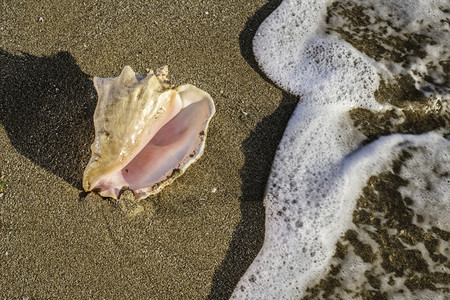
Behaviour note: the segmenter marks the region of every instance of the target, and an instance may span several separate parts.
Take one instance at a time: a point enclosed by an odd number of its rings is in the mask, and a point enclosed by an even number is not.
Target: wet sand
[[[262,245],[264,230],[263,192],[275,151],[284,129],[298,99],[280,90],[259,70],[252,54],[251,43],[255,30],[281,1],[198,1],[178,1],[177,5],[162,1],[141,2],[127,1],[62,1],[8,1],[2,4],[1,32],[0,173],[7,180],[0,201],[0,298],[13,299],[26,295],[30,299],[62,298],[159,299],[227,299]],[[117,201],[83,193],[81,186],[83,170],[89,159],[93,133],[92,117],[97,99],[92,82],[93,76],[116,77],[126,64],[142,74],[149,68],[154,69],[165,64],[169,65],[169,76],[173,84],[191,83],[210,93],[215,101],[217,112],[210,125],[204,156],[183,175],[159,194],[134,204],[129,198]]]

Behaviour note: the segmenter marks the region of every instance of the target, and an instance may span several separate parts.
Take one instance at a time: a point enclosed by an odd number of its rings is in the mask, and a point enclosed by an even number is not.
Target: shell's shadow
[[[226,256],[221,265],[214,274],[212,285],[208,299],[229,299],[235,287],[260,250],[264,239],[264,228],[265,216],[263,204],[263,199],[266,183],[268,179],[276,150],[281,139],[285,128],[298,102],[298,97],[284,91],[280,106],[269,116],[260,121],[242,145],[242,150],[245,156],[244,166],[241,170],[242,188],[242,196],[240,200],[241,220],[233,234]],[[278,7],[282,0],[273,0],[268,2],[262,7],[247,21],[244,29],[240,34],[239,39],[241,54],[252,68],[265,80],[275,85],[259,67],[254,56],[252,42],[257,29],[264,20]]]
[[[83,170],[90,156],[89,146],[93,139],[93,122],[92,117],[96,104],[96,93],[89,76],[81,71],[73,57],[67,52],[60,52],[50,56],[38,57],[27,54],[15,55],[0,49],[1,70],[0,97],[0,122],[4,127],[12,144],[18,151],[32,162],[57,175],[80,190]]]

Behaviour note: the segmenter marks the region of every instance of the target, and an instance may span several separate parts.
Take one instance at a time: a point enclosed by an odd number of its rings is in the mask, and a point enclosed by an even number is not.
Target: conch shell
[[[143,75],[137,74],[127,65],[117,78],[94,78],[94,84],[98,94],[98,101],[94,116],[95,139],[91,147],[92,156],[84,172],[83,187],[86,191],[96,190],[101,196],[117,198],[121,190],[125,188],[132,190],[137,200],[158,192],[185,171],[187,167],[197,160],[203,153],[208,124],[215,111],[214,103],[209,94],[190,84],[183,85],[173,89],[166,83],[168,71],[167,66]]]

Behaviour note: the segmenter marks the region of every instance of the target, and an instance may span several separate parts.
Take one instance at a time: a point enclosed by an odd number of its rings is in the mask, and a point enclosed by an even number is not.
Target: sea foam
[[[264,72],[280,86],[302,97],[288,124],[274,160],[264,199],[266,209],[265,240],[262,249],[236,287],[231,299],[297,299],[301,297],[323,297],[325,291],[339,297],[361,297],[367,293],[387,293],[394,298],[400,296],[440,298],[446,290],[441,284],[430,281],[435,291],[426,288],[422,290],[406,280],[418,272],[401,266],[393,271],[387,267],[382,255],[386,250],[375,233],[385,230],[393,235],[393,241],[403,241],[407,232],[419,223],[424,234],[405,242],[409,247],[399,251],[415,251],[434,263],[426,267],[428,272],[448,274],[448,267],[438,259],[450,258],[449,244],[444,241],[449,231],[449,156],[450,144],[448,140],[448,75],[449,39],[441,39],[448,37],[449,3],[441,1],[362,1],[357,4],[347,1],[284,1],[261,25],[254,38],[254,53]],[[396,49],[389,42],[377,52],[379,56],[364,48],[364,30],[374,33],[371,42],[395,35],[401,41],[419,31],[430,38],[421,45],[421,52],[416,55],[405,45]],[[383,193],[401,203],[410,203],[404,207],[399,204],[394,211],[407,211],[404,228],[396,223],[397,216],[376,208],[385,205],[366,200]],[[407,83],[423,92],[388,93],[380,102],[380,87],[398,86],[394,81],[400,76]],[[400,126],[414,121],[423,115],[432,115],[433,126]],[[420,248],[420,240],[429,235],[440,245],[436,248]],[[359,11],[368,24],[361,24],[351,18]],[[377,284],[364,277],[367,268],[373,271]],[[396,132],[407,133],[429,132],[417,136],[408,134],[388,134]],[[417,168],[422,164],[431,165],[433,160],[435,168]],[[381,182],[372,194],[371,182]],[[351,10],[354,14],[338,13],[340,5],[343,10]],[[417,95],[422,101],[418,104],[411,98]],[[426,184],[430,189],[425,192],[419,187]],[[430,260],[430,251],[440,258]],[[373,119],[363,119],[369,111]],[[444,24],[439,28],[432,27],[439,23]],[[362,216],[370,215],[369,222]],[[379,124],[372,120],[385,120]],[[390,272],[396,275],[389,279]]]

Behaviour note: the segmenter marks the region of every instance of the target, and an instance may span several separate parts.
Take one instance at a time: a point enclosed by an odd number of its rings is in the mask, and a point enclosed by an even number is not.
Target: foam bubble
[[[254,38],[254,54],[266,74],[284,88],[302,97],[288,124],[274,161],[264,200],[266,209],[266,229],[264,245],[255,260],[241,279],[232,295],[232,299],[296,299],[304,295],[308,287],[327,274],[339,239],[354,226],[352,215],[358,198],[371,175],[384,170],[388,162],[395,161],[403,144],[416,138],[409,135],[391,135],[367,146],[360,147],[368,137],[356,128],[349,112],[356,107],[378,112],[392,110],[392,105],[377,101],[375,94],[380,84],[380,66],[372,59],[336,35],[327,34],[327,13],[332,1],[285,1],[261,25]],[[446,129],[436,129],[434,133],[419,138],[418,143],[436,143],[448,145],[448,141],[442,137]],[[392,2],[392,6],[397,6],[408,12],[410,2],[400,4]],[[382,6],[373,6],[381,15],[390,13]],[[358,269],[363,263],[353,258],[349,264]],[[437,187],[432,197],[438,197],[442,190]],[[420,3],[426,7],[433,4]]]
[[[446,95],[450,90],[450,51],[449,47],[450,35],[450,18],[448,1],[444,0],[419,1],[369,0],[351,1],[349,0],[333,1],[327,10],[327,28],[329,32],[344,39],[360,51],[372,58],[371,62],[384,77],[388,79],[401,74],[410,76],[415,82],[415,87],[425,92],[432,92],[438,95]]]
[[[373,299],[384,294],[390,299],[424,299],[428,297],[435,297],[429,299],[444,299],[444,294],[449,292],[444,278],[450,271],[447,263],[450,258],[450,244],[444,233],[450,231],[448,199],[445,195],[450,189],[449,173],[445,171],[450,169],[448,155],[450,148],[450,141],[435,132],[417,136],[396,134],[384,137],[357,152],[346,159],[344,174],[352,184],[352,188],[346,190],[347,198],[353,199],[355,187],[364,191],[356,201],[356,208],[353,212],[353,223],[343,236],[339,239],[335,254],[330,260],[331,268],[327,275],[310,285],[306,296],[310,297],[322,295],[324,288],[333,282],[333,289],[326,291],[328,295],[348,299],[370,294]],[[365,185],[366,174],[374,174]],[[419,183],[427,182],[428,189]],[[437,208],[429,210],[433,205]]]

